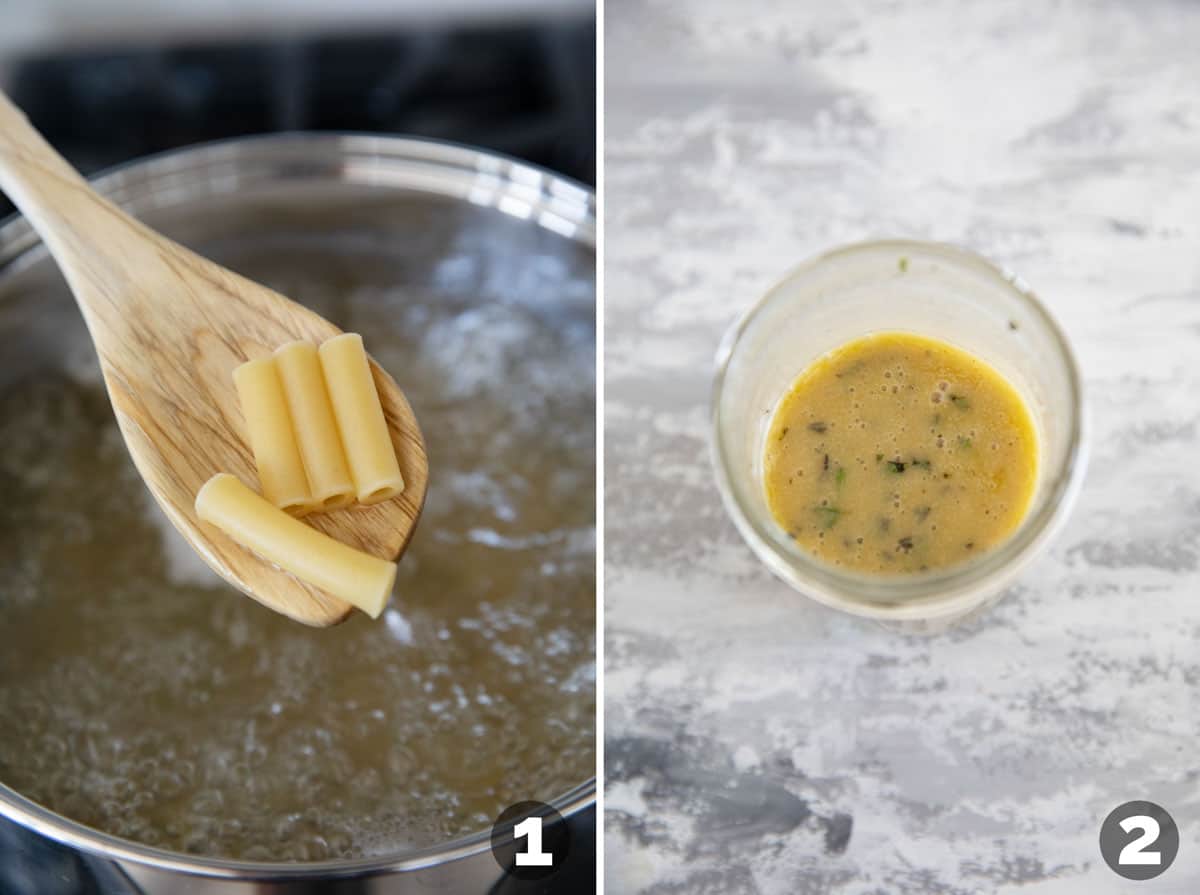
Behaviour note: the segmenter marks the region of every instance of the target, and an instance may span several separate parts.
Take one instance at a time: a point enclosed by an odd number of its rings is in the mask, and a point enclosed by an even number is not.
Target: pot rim
[[[565,237],[595,248],[596,238],[596,198],[591,188],[529,162],[447,141],[353,132],[291,132],[240,137],[201,143],[132,160],[102,171],[89,180],[96,189],[119,205],[141,211],[241,191],[248,186],[278,178],[254,165],[300,165],[305,173],[321,174],[360,186],[405,187],[456,198],[532,221]],[[151,846],[106,833],[51,811],[0,782],[0,814],[55,841],[97,856],[195,876],[269,882],[309,877],[340,878],[415,871],[470,857],[490,848],[492,832],[489,828],[435,846],[361,858],[312,862],[256,862],[192,855]],[[0,221],[0,273],[43,245],[19,212]],[[596,803],[595,775],[549,802],[565,818]]]
[[[145,845],[100,831],[55,813],[0,783],[0,814],[57,842],[108,860],[128,861],[162,870],[203,877],[265,882],[285,881],[316,876],[331,879],[417,871],[476,855],[490,848],[492,831],[487,829],[442,844],[393,855],[382,855],[344,860],[287,863],[253,862],[196,856]],[[566,818],[594,804],[596,793],[594,777],[548,803]],[[515,825],[515,819],[505,826]]]

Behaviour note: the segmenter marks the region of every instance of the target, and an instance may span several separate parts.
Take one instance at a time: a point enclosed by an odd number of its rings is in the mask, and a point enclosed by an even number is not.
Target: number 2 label
[[[553,865],[553,857],[552,853],[542,851],[542,818],[538,816],[532,816],[514,825],[514,838],[524,838],[528,841],[526,850],[517,852],[515,856],[516,867],[549,867]]]
[[[1123,803],[1112,810],[1102,822],[1099,838],[1100,853],[1108,867],[1117,875],[1128,880],[1147,880],[1157,877],[1169,869],[1177,857],[1180,846],[1179,829],[1171,815],[1160,805],[1146,800],[1131,800]]]
[[[1161,865],[1161,854],[1157,851],[1143,851],[1146,847],[1152,845],[1158,840],[1160,833],[1159,823],[1152,817],[1144,815],[1133,815],[1120,821],[1120,828],[1128,833],[1136,829],[1141,831],[1141,835],[1130,842],[1122,849],[1117,862],[1122,865]]]

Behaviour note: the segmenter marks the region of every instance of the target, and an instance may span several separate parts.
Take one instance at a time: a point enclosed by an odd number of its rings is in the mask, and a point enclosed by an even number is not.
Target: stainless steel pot
[[[386,191],[447,198],[459,204],[462,217],[501,211],[526,230],[532,225],[562,245],[562,251],[595,253],[595,202],[591,191],[528,165],[465,148],[433,142],[370,136],[295,135],[239,140],[174,152],[125,167],[98,179],[99,188],[118,203],[184,243],[200,248],[224,235],[232,215],[243,214],[243,197],[273,194],[348,202],[362,196],[364,221],[370,214],[370,197]],[[53,812],[0,783],[0,813],[26,827],[105,862],[110,881],[144,893],[290,892],[403,893],[506,891],[507,879],[490,853],[489,830],[431,848],[361,859],[301,864],[257,863],[203,858],[157,848],[105,834]],[[6,279],[31,276],[53,277],[46,252],[24,221],[14,218],[0,228],[0,292]],[[574,835],[594,836],[594,778],[561,795],[552,803],[565,817],[585,821]],[[583,842],[579,854],[593,856],[592,842]],[[269,219],[262,217],[263,230],[269,231]]]

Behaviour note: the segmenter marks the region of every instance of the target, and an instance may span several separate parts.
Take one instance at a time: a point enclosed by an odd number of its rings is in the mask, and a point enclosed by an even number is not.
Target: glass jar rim
[[[722,501],[741,535],[761,561],[776,575],[798,591],[823,604],[852,614],[888,621],[922,621],[964,614],[980,603],[983,597],[1002,588],[1036,555],[1062,525],[1081,488],[1087,462],[1087,418],[1082,376],[1065,332],[1031,289],[1016,275],[968,249],[942,242],[904,239],[883,239],[852,243],[819,253],[789,270],[728,328],[718,347],[710,410],[710,452]],[[982,275],[1003,286],[1028,309],[1053,342],[1067,376],[1071,399],[1067,449],[1051,476],[1045,497],[1004,542],[974,561],[931,572],[898,577],[872,576],[837,569],[824,563],[794,544],[773,520],[765,522],[749,509],[735,484],[722,434],[722,396],[730,365],[748,328],[786,285],[832,261],[878,251],[939,256],[941,260]]]

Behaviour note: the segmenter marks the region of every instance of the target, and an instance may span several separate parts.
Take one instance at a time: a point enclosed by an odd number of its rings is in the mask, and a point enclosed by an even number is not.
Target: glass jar
[[[726,507],[746,542],[773,573],[802,593],[830,607],[879,620],[935,628],[962,618],[992,601],[1048,542],[1069,512],[1083,479],[1086,462],[1085,412],[1080,373],[1064,332],[1023,282],[969,251],[938,243],[894,240],[855,244],[822,254],[791,271],[729,330],[719,348],[712,406],[712,449],[717,479]],[[801,373],[822,355],[856,338],[882,331],[907,331],[944,340],[993,365],[1024,397],[1035,423],[1039,445],[1038,476],[1030,505],[1020,525],[1006,541],[971,562],[927,573],[893,576],[853,573],[818,560],[789,538],[770,512],[763,480],[764,442],[775,409]]]

